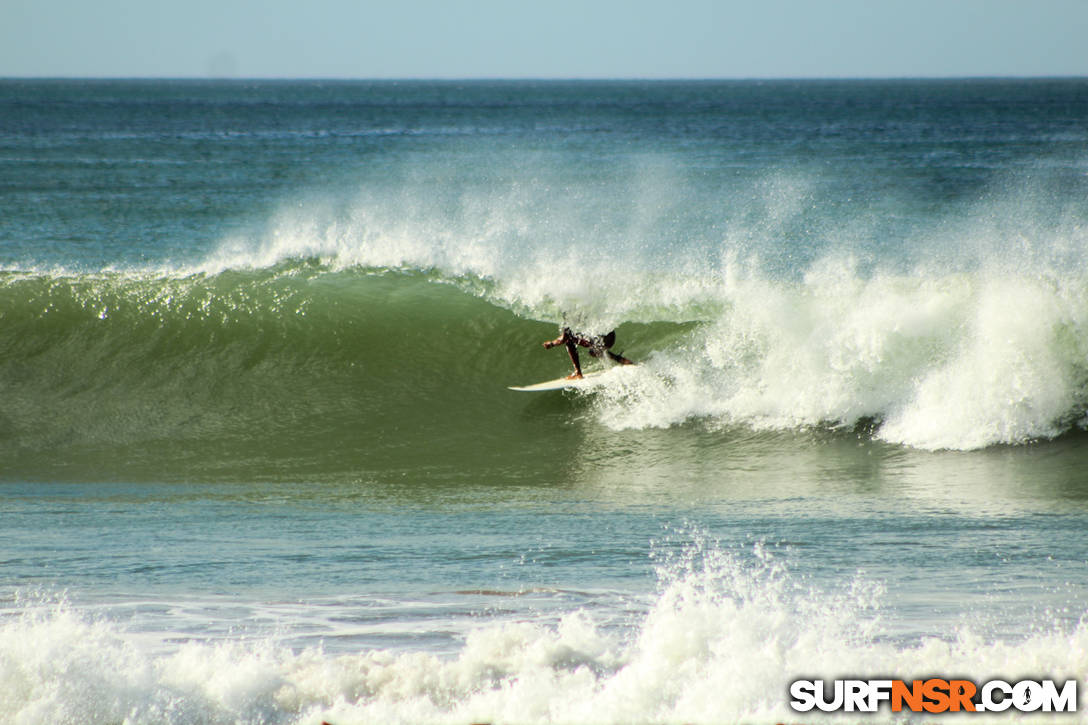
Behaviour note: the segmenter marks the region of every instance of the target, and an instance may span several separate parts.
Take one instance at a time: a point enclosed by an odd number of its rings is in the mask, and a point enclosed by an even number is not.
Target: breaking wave
[[[657,594],[628,600],[629,618],[617,624],[613,611],[571,610],[554,622],[498,621],[464,632],[459,651],[451,655],[380,649],[337,655],[316,647],[297,650],[267,639],[237,636],[216,642],[196,638],[166,647],[129,633],[123,624],[93,617],[70,604],[29,600],[0,619],[0,716],[10,722],[155,723],[374,723],[781,722],[797,716],[788,707],[788,683],[818,671],[826,679],[879,673],[908,679],[949,672],[982,680],[1000,675],[1009,681],[1045,673],[1056,679],[1076,678],[1087,666],[1088,628],[1037,625],[1024,639],[1007,640],[987,635],[984,627],[964,627],[945,636],[912,640],[891,636],[881,628],[882,587],[859,576],[831,591],[817,591],[760,547],[734,552],[699,538],[659,557]]]

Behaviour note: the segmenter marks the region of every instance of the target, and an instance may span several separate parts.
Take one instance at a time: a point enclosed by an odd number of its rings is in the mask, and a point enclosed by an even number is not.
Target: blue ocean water
[[[1032,80],[689,82],[364,82],[0,81],[0,723],[793,722],[787,683],[802,676],[1082,678],[1088,665],[1088,436],[1088,81]],[[636,361],[586,391],[522,394],[506,388],[568,373],[566,353],[541,348],[562,322],[591,333],[617,329],[617,349]]]

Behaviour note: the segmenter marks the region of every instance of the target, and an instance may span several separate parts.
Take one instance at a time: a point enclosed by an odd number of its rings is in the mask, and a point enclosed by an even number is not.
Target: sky
[[[621,0],[388,0],[0,0],[0,77],[471,78],[751,78],[1015,76],[1088,76],[1088,0]]]

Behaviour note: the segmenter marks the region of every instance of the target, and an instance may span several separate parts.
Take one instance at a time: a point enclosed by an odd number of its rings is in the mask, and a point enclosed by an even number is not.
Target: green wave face
[[[4,478],[95,479],[382,479],[421,467],[439,477],[517,476],[548,465],[558,441],[571,438],[571,426],[541,419],[558,416],[569,424],[579,405],[561,397],[533,402],[505,387],[565,375],[570,365],[561,349],[546,354],[539,342],[555,335],[554,325],[525,319],[460,289],[414,273],[330,272],[298,264],[287,268],[170,279],[123,276],[10,276],[0,284],[0,464]]]

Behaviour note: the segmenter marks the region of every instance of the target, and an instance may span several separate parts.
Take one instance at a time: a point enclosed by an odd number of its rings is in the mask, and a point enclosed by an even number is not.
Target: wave
[[[863,273],[852,258],[824,258],[798,280],[780,279],[727,256],[718,268],[699,274],[630,274],[607,290],[603,316],[593,295],[581,304],[523,293],[513,281],[459,270],[350,266],[316,258],[283,259],[269,266],[180,273],[5,273],[0,281],[0,431],[6,475],[54,475],[69,466],[111,477],[111,461],[123,460],[127,475],[172,475],[154,466],[169,460],[186,476],[265,476],[272,468],[302,476],[404,467],[421,450],[438,466],[446,454],[462,461],[481,446],[546,447],[550,439],[521,419],[531,402],[504,387],[558,376],[570,366],[564,354],[539,349],[563,314],[590,330],[619,329],[619,348],[642,364],[568,407],[544,410],[590,418],[614,431],[688,426],[776,431],[816,428],[868,433],[879,440],[921,449],[973,449],[1053,438],[1083,426],[1088,402],[1088,280],[1077,272],[1063,275],[969,272]],[[540,290],[564,274],[563,266],[535,266]]]
[[[412,452],[431,451],[433,463],[496,443],[520,450],[556,444],[552,434],[525,424],[530,410],[621,431],[693,427],[763,431],[838,430],[922,450],[968,450],[1051,439],[1084,426],[1088,404],[1088,251],[1080,206],[1046,188],[1010,190],[1014,201],[997,198],[951,218],[903,222],[915,237],[896,245],[874,242],[887,227],[868,219],[807,212],[835,201],[810,178],[773,173],[725,198],[720,187],[703,188],[664,157],[639,157],[587,184],[568,168],[503,156],[480,169],[398,168],[395,182],[365,186],[354,195],[304,199],[188,261],[120,268],[52,269],[30,264],[0,272],[0,440],[6,475],[59,470],[68,464],[35,468],[59,452],[110,477],[110,461],[146,461],[149,473],[164,454],[186,475],[269,474],[269,467],[306,477],[333,470],[369,471],[406,465]],[[569,369],[562,351],[539,350],[560,321],[594,334],[618,328],[621,349],[643,365],[567,406],[508,395],[505,386],[553,378]]]
[[[450,192],[414,176],[380,194],[371,189],[344,203],[313,204],[281,213],[256,237],[230,240],[200,263],[204,274],[230,269],[266,269],[287,260],[314,258],[333,269],[377,268],[426,270],[524,319],[568,321],[587,330],[606,330],[616,326],[675,324],[687,335],[621,329],[649,365],[596,396],[597,419],[616,430],[677,426],[693,421],[766,430],[793,430],[814,427],[872,431],[880,440],[926,450],[966,450],[1051,439],[1081,426],[1088,403],[1088,275],[1082,272],[1088,251],[1080,206],[1046,184],[1012,183],[945,217],[899,209],[906,237],[900,245],[879,241],[891,228],[881,219],[809,212],[835,203],[814,178],[774,173],[722,197],[718,188],[703,189],[666,159],[645,157],[601,180],[596,197],[581,185],[535,166],[534,184]]]
[[[165,278],[122,274],[67,276],[13,275],[0,284],[2,319],[0,363],[0,429],[7,474],[59,471],[72,466],[110,477],[110,470],[143,471],[152,476],[245,474],[248,462],[259,462],[248,474],[260,478],[276,467],[313,474],[338,461],[357,472],[382,467],[382,458],[431,443],[457,445],[460,415],[486,416],[486,400],[514,380],[512,371],[534,368],[525,349],[508,345],[510,332],[530,339],[541,336],[536,326],[447,285],[430,284],[419,275],[328,273],[302,263],[277,269]]]
[[[667,722],[784,722],[795,717],[787,703],[788,684],[796,678],[875,677],[924,678],[944,673],[982,681],[998,676],[1011,681],[1037,678],[1072,679],[1084,670],[1088,628],[1035,621],[1028,636],[1014,639],[991,635],[979,621],[935,637],[892,636],[881,622],[883,588],[860,577],[826,590],[815,589],[758,546],[749,551],[732,551],[698,538],[660,561],[658,590],[650,598],[633,597],[625,606],[630,618],[619,625],[606,612],[569,611],[554,623],[496,622],[466,632],[459,650],[447,658],[412,650],[376,649],[334,656],[318,647],[294,650],[272,640],[235,635],[218,642],[195,638],[166,647],[118,622],[94,618],[71,605],[21,601],[0,622],[0,719],[11,721],[109,723],[264,723]],[[1002,712],[996,720],[1038,719]],[[1085,720],[1076,714],[1056,717],[1065,722]]]
[[[462,288],[432,274],[371,269],[331,270],[315,262],[301,261],[269,269],[164,277],[123,274],[70,275],[8,274],[0,283],[0,448],[5,476],[174,479],[363,477],[428,466],[455,475],[474,476],[473,462],[497,460],[503,447],[546,457],[550,439],[519,421],[526,401],[505,386],[556,377],[570,365],[561,353],[545,355],[539,343],[555,335],[555,325],[523,318],[464,289],[487,286],[480,280],[462,280]],[[651,339],[667,337],[677,325],[639,326]]]

